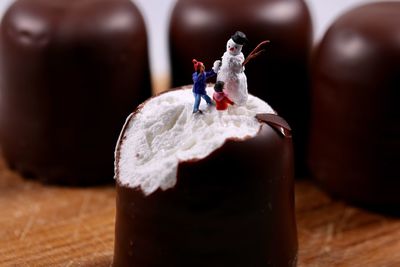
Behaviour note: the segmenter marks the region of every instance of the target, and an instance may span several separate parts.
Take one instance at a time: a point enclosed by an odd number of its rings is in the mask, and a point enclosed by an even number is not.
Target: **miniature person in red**
[[[216,103],[216,109],[222,111],[222,110],[226,110],[228,108],[228,104],[234,105],[234,102],[229,99],[227,95],[223,92],[224,84],[224,82],[220,81],[219,81],[215,84],[214,89],[215,91],[213,95],[213,98]]]

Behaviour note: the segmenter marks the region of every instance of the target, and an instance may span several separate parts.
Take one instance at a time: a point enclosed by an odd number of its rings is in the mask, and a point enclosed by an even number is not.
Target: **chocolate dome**
[[[80,1],[62,0],[18,0],[8,9],[1,23],[0,58],[1,75],[0,96],[0,142],[5,159],[13,167],[27,176],[32,176],[49,183],[73,184],[94,184],[110,180],[113,172],[113,149],[118,136],[120,125],[135,106],[151,95],[147,50],[146,33],[142,17],[137,8],[128,0],[84,0]]]
[[[174,91],[148,101],[129,117],[118,142],[116,153],[117,203],[114,267],[138,266],[295,266],[297,259],[297,235],[294,211],[293,158],[290,128],[284,120],[275,114],[261,114],[255,117],[243,111],[244,107],[233,107],[221,114],[213,107],[198,117],[191,113],[192,99],[179,102],[174,101],[177,94],[191,96],[191,89],[186,92]],[[254,133],[240,138],[229,137],[208,154],[198,157],[199,143],[202,151],[211,145],[209,140],[218,137],[220,142],[222,133],[238,127],[250,130]],[[156,158],[158,154],[171,156],[174,161],[162,162]],[[148,124],[156,118],[169,121],[160,125]],[[181,149],[171,155],[170,150],[175,148],[173,140],[180,143]],[[250,110],[258,104],[253,96],[249,96]],[[174,108],[160,113],[159,106],[165,104]],[[156,140],[161,134],[165,137],[161,143]],[[188,151],[196,153],[190,158],[186,157]],[[156,137],[150,127],[161,133]],[[173,171],[176,162],[178,171]],[[239,131],[231,131],[234,136]],[[192,133],[193,125],[196,131]],[[143,131],[143,135],[136,134]]]
[[[317,50],[313,64],[313,111],[310,154],[309,161],[313,176],[331,192],[353,202],[386,208],[390,206],[400,207],[400,171],[398,167],[400,160],[400,112],[398,106],[400,99],[400,2],[380,2],[366,5],[353,9],[336,20],[325,35]]]

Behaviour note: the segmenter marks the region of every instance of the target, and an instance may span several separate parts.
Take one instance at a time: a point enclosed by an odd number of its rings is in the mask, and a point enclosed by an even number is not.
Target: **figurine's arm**
[[[222,64],[221,60],[216,60],[213,65],[213,71],[216,73],[218,73]]]
[[[214,70],[210,70],[212,71],[205,72],[205,78],[207,79],[212,77],[216,75],[216,72]]]
[[[216,103],[217,102],[216,95],[216,93],[214,93],[213,95],[213,99]]]
[[[226,96],[226,100],[229,104],[234,105],[234,102],[227,97]]]
[[[198,79],[198,75],[197,72],[194,72],[192,76],[193,82],[196,83]]]

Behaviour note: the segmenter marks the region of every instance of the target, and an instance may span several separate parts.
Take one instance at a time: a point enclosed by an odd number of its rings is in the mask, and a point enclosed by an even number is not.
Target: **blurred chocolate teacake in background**
[[[240,0],[236,1],[226,0],[179,0],[173,11],[170,26],[169,43],[172,73],[172,83],[174,87],[192,83],[190,59],[195,55],[203,60],[206,66],[211,68],[214,61],[220,58],[225,50],[226,40],[238,30],[244,32],[249,40],[243,51],[245,57],[260,42],[266,39],[271,41],[264,54],[246,66],[246,70],[249,92],[265,100],[281,115],[292,125],[296,159],[296,174],[305,175],[306,142],[308,133],[309,115],[309,59],[312,42],[312,24],[309,11],[303,0]]]
[[[355,8],[338,18],[328,30],[316,51],[313,63],[313,99],[310,156],[309,162],[313,176],[330,192],[352,202],[382,209],[399,210],[400,204],[400,106],[400,2],[382,2],[368,4]]]
[[[45,182],[73,185],[95,184],[112,181],[113,171],[113,153],[120,129],[127,115],[140,103],[151,95],[151,90],[147,46],[147,36],[142,16],[130,0],[18,0],[8,9],[1,23],[0,58],[1,75],[0,94],[0,143],[4,157],[9,165],[26,176],[31,176]]]

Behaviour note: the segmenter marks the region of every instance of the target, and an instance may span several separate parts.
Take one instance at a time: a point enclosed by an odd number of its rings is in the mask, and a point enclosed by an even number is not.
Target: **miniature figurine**
[[[233,105],[234,105],[234,102],[229,99],[227,95],[223,92],[224,84],[224,82],[220,81],[219,81],[215,84],[214,89],[215,91],[213,95],[213,98],[216,104],[216,109],[222,111],[227,109],[228,108],[228,104]]]
[[[218,74],[217,80],[226,83],[225,92],[234,103],[240,106],[246,104],[248,96],[247,82],[247,78],[244,72],[246,64],[252,59],[259,55],[259,54],[265,50],[258,51],[261,47],[263,45],[270,41],[263,41],[252,51],[245,60],[242,50],[243,45],[248,42],[246,35],[242,32],[238,31],[228,40],[226,47],[226,51],[222,57],[222,62],[219,60],[215,61],[214,65]]]
[[[242,50],[243,45],[248,41],[245,34],[239,31],[237,31],[228,41],[226,47],[226,51],[222,57],[222,63],[218,71],[217,81],[221,81],[225,83],[225,92],[233,102],[238,105],[244,105],[247,101],[248,92],[247,89],[247,79],[244,70],[243,63],[245,59]]]
[[[203,63],[198,61],[194,58],[192,61],[194,65],[194,69],[195,71],[192,76],[193,80],[193,93],[195,100],[193,109],[193,113],[198,113],[196,112],[203,113],[199,109],[200,103],[202,98],[206,101],[208,105],[212,105],[213,103],[211,99],[207,94],[206,89],[206,83],[207,79],[212,77],[216,75],[216,71],[214,69],[216,68],[214,68],[210,71],[206,72],[205,67]]]

